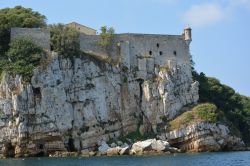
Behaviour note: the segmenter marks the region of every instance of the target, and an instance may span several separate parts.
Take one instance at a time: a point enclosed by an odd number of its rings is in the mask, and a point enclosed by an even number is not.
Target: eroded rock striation
[[[3,78],[0,85],[0,148],[2,152],[14,149],[13,153],[17,156],[27,154],[35,155],[57,151],[67,151],[81,150],[87,148],[96,148],[98,141],[102,140],[107,141],[140,129],[141,133],[151,131],[157,133],[164,119],[171,119],[178,115],[182,107],[189,104],[197,102],[198,98],[198,83],[192,81],[191,69],[189,64],[179,64],[175,61],[168,61],[167,65],[163,66],[152,65],[149,70],[155,72],[139,71],[137,67],[126,70],[120,66],[87,57],[68,59],[63,59],[54,52],[51,57],[51,61],[46,65],[35,70],[31,83],[22,83],[20,75],[14,78],[7,74]],[[138,73],[143,74],[145,77],[138,77]]]
[[[245,149],[245,145],[241,138],[232,133],[226,125],[218,123],[199,122],[186,126],[188,127],[182,127],[178,129],[172,131],[166,134],[166,136],[170,144],[183,150],[184,151],[198,152],[211,151],[234,150],[243,150]]]

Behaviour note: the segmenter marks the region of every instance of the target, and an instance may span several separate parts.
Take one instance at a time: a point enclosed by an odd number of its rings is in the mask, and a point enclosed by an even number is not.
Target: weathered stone
[[[205,151],[219,151],[227,149],[230,150],[236,150],[245,149],[245,145],[241,138],[231,135],[229,130],[228,127],[222,124],[208,123],[204,122],[200,122],[187,126],[188,127],[178,129],[170,132],[165,135],[170,143],[170,144],[174,145],[178,144],[178,146],[181,150],[186,151],[202,152]],[[173,148],[168,149],[172,152]]]
[[[128,155],[130,150],[128,146],[127,147],[121,148],[120,152],[118,153],[121,155]]]
[[[102,154],[106,154],[108,149],[110,149],[110,148],[106,142],[104,141],[102,141],[101,144],[101,146],[99,146],[98,151]]]
[[[169,149],[169,143],[167,141],[157,140],[153,140],[151,146],[152,146],[152,150],[159,151],[165,151],[168,147]]]
[[[119,155],[119,153],[121,150],[121,148],[119,147],[115,147],[113,148],[109,148],[107,151],[107,155],[110,156]]]
[[[93,151],[91,151],[90,153],[89,151],[89,156],[95,156],[97,153]]]
[[[136,153],[142,153],[144,151],[151,150],[151,144],[152,144],[151,140],[144,140],[146,141],[141,141],[137,142],[132,145],[132,151],[134,151]]]

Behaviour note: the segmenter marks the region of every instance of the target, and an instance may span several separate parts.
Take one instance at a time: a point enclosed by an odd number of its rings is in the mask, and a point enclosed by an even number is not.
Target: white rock
[[[122,148],[119,153],[121,155],[128,155],[129,154],[129,150],[130,150],[128,146],[123,148]]]
[[[104,141],[102,141],[101,144],[101,146],[99,146],[98,151],[101,153],[107,153],[107,150],[110,149],[110,148],[106,142]]]
[[[152,145],[151,145],[153,150],[159,151],[163,151],[167,149],[169,147],[169,143],[166,141],[158,140],[154,140],[153,142],[152,140]]]
[[[144,140],[146,141],[141,141],[137,142],[132,145],[132,150],[136,152],[137,153],[138,153],[142,152],[146,150],[150,150],[151,148],[152,140]]]
[[[113,147],[115,148],[110,148],[107,150],[107,154],[108,156],[119,155],[119,154],[121,150],[121,148],[119,147]]]

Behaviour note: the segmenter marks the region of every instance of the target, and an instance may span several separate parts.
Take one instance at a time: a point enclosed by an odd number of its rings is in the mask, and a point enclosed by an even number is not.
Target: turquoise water
[[[142,157],[128,156],[106,157],[79,158],[34,158],[16,159],[12,159],[0,160],[0,166],[250,166],[250,152],[224,152],[222,153],[210,153],[188,154],[167,155],[159,156],[146,156]]]

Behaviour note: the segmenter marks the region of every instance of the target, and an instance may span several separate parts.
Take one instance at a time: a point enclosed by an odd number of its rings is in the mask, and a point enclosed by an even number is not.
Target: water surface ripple
[[[219,153],[205,153],[183,154],[170,155],[154,156],[142,156],[138,157],[134,156],[128,156],[106,157],[99,157],[83,158],[79,157],[73,158],[32,158],[8,159],[0,160],[0,166],[250,166],[250,152],[223,152]]]

